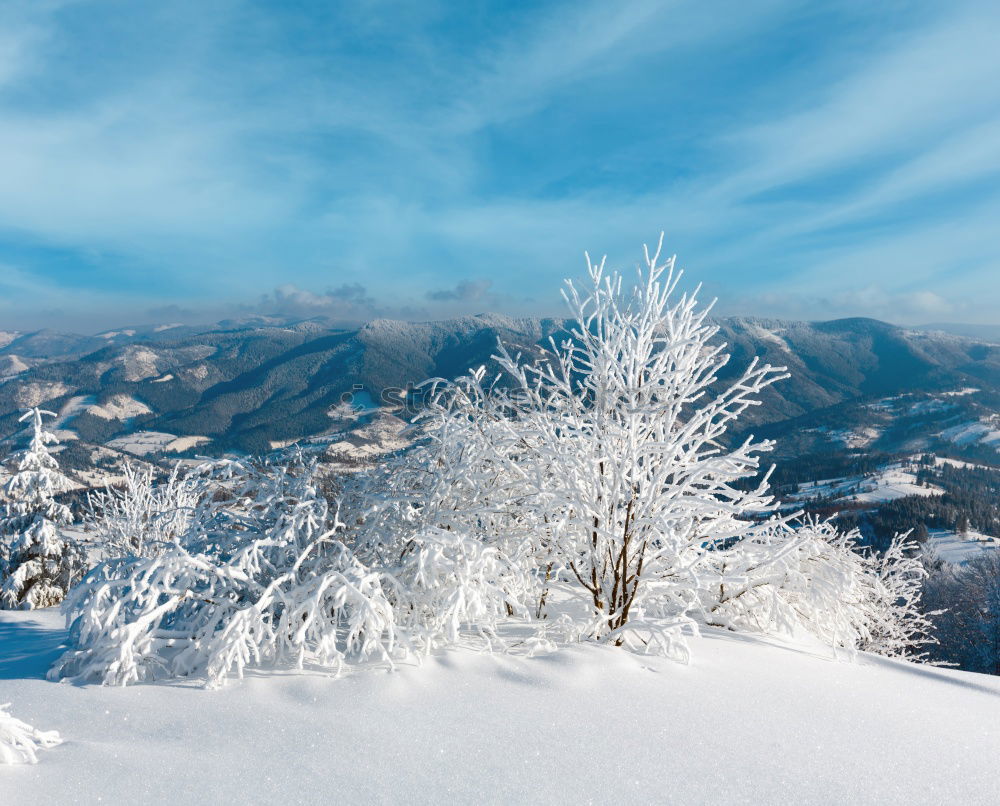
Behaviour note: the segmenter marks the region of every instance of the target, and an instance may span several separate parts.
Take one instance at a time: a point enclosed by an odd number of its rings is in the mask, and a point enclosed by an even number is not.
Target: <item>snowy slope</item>
[[[952,564],[964,564],[973,559],[980,557],[984,553],[1000,549],[1000,539],[973,531],[963,535],[947,530],[938,529],[929,531],[929,547],[941,559]]]
[[[942,489],[935,487],[926,487],[918,485],[916,474],[899,463],[891,463],[875,473],[841,478],[820,480],[814,483],[805,483],[798,485],[798,490],[788,497],[793,500],[806,500],[820,497],[869,503],[878,503],[912,495],[928,496],[942,494]]]
[[[0,618],[0,691],[20,719],[61,733],[66,743],[41,754],[39,765],[0,768],[0,803],[266,803],[299,804],[382,802],[407,803],[996,803],[1000,797],[1000,782],[992,762],[1000,753],[1000,679],[866,657],[839,663],[823,651],[712,632],[692,642],[694,658],[689,667],[588,644],[533,658],[450,652],[393,673],[370,671],[336,679],[317,672],[254,677],[214,692],[187,685],[148,685],[122,689],[61,685],[41,679],[62,638],[55,613],[1,613]]]
[[[199,436],[179,436],[167,433],[148,431],[137,432],[110,440],[105,444],[109,447],[138,456],[146,456],[153,453],[164,452],[182,452],[211,441],[209,437]]]
[[[1000,430],[997,426],[996,417],[990,417],[987,422],[979,421],[974,421],[963,423],[940,432],[939,436],[958,445],[982,444],[1000,449]]]

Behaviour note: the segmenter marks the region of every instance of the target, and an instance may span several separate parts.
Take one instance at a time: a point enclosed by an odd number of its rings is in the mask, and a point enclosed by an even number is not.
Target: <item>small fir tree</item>
[[[50,451],[50,446],[58,443],[57,437],[43,427],[43,416],[55,414],[35,407],[24,414],[20,422],[31,421],[32,437],[28,448],[19,455],[16,472],[4,487],[5,502],[0,512],[0,607],[7,609],[32,609],[52,606],[61,602],[72,584],[83,569],[80,554],[74,543],[66,538],[59,528],[70,521],[69,507],[54,501],[58,464]]]

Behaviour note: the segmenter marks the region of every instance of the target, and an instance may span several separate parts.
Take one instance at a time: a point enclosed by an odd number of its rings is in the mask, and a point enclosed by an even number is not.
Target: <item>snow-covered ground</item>
[[[813,428],[808,428],[804,431],[824,434],[829,441],[841,443],[847,449],[857,449],[866,447],[881,435],[881,430],[876,427],[868,426],[851,429],[838,429],[832,430],[824,426]]]
[[[946,530],[929,530],[928,545],[942,560],[954,564],[963,564],[987,552],[1000,549],[1000,538],[998,538],[972,531],[962,535]]]
[[[934,463],[936,467],[941,467],[946,465],[957,468],[962,468],[967,469],[971,468],[976,469],[990,469],[988,465],[977,464],[955,459],[946,457],[935,456]]]
[[[144,456],[158,452],[182,452],[206,443],[211,442],[210,438],[202,436],[179,436],[163,432],[145,431],[139,431],[132,434],[110,440],[105,444],[109,447],[139,456]]]
[[[85,413],[107,420],[127,421],[137,416],[153,413],[145,403],[128,395],[118,394],[112,396],[103,404],[99,405],[95,395],[82,395],[71,397],[61,408],[56,419],[49,425],[52,430],[64,433],[71,428],[73,419]],[[69,431],[75,439],[75,433]]]
[[[27,364],[17,355],[9,354],[11,355],[0,356],[0,382],[11,379],[29,368]],[[2,347],[2,337],[4,334],[0,333],[0,347]]]
[[[911,495],[920,495],[925,496],[942,494],[942,490],[936,487],[927,487],[917,484],[916,474],[896,462],[875,473],[867,476],[853,476],[800,484],[797,491],[791,497],[798,500],[812,499],[820,497],[840,499],[868,503],[880,503]]]
[[[220,804],[437,803],[823,803],[992,804],[1000,801],[1000,782],[992,762],[1000,753],[1000,679],[862,656],[854,662],[833,660],[825,650],[712,632],[692,641],[693,659],[688,666],[586,644],[533,658],[451,651],[393,673],[368,670],[337,679],[318,672],[257,675],[214,692],[190,684],[146,685],[122,689],[61,685],[42,678],[63,637],[55,612],[1,612],[0,622],[0,699],[12,701],[11,713],[39,728],[60,731],[64,744],[41,752],[38,766],[0,767],[0,803]]]
[[[90,407],[87,411],[93,415],[107,420],[116,419],[124,422],[135,417],[153,413],[151,409],[143,402],[129,395],[119,394],[111,397],[104,404]]]
[[[1000,449],[1000,429],[995,418],[991,418],[987,421],[969,421],[944,430],[938,436],[959,445],[981,444]]]

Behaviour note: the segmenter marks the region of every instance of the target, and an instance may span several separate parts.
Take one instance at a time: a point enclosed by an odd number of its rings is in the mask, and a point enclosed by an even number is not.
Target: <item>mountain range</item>
[[[302,439],[341,435],[371,425],[374,412],[406,418],[414,387],[430,377],[452,378],[489,361],[500,340],[530,356],[551,338],[565,338],[567,323],[557,319],[515,318],[486,314],[435,322],[375,320],[352,329],[319,319],[293,321],[271,316],[221,322],[206,328],[167,324],[82,336],[45,330],[31,333],[0,332],[0,438],[14,439],[23,431],[17,417],[27,407],[40,405],[60,415],[55,423],[77,464],[100,463],[115,454],[155,456],[236,451],[260,454]],[[767,390],[761,405],[747,412],[742,424],[760,435],[778,438],[781,450],[797,453],[849,448],[918,449],[943,441],[987,451],[1000,446],[997,413],[1000,409],[1000,341],[946,332],[940,328],[908,329],[869,319],[799,322],[742,317],[715,321],[732,357],[721,379],[737,374],[752,356],[788,368],[792,376]],[[398,428],[383,429],[396,440]]]

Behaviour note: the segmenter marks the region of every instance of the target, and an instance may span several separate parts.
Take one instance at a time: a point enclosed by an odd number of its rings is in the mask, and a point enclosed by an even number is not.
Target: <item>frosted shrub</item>
[[[50,670],[50,677],[119,685],[161,678],[196,676],[216,685],[232,672],[241,675],[248,665],[285,661],[301,666],[311,662],[336,666],[346,657],[389,659],[394,646],[392,608],[382,589],[380,576],[363,566],[337,536],[343,525],[329,516],[327,505],[313,485],[314,466],[299,467],[298,473],[228,462],[203,468],[196,480],[203,487],[187,533],[153,556],[110,560],[92,571],[63,605],[71,625],[71,647]],[[227,490],[227,500],[217,501],[212,491]]]
[[[54,747],[62,742],[57,731],[41,731],[9,714],[10,703],[0,705],[0,763],[8,764],[27,763],[37,763],[37,750]]]
[[[580,635],[682,658],[688,656],[681,630],[705,623],[738,629],[786,633],[807,630],[831,645],[899,655],[919,646],[928,626],[919,614],[920,568],[900,538],[884,556],[859,554],[856,534],[841,534],[827,522],[792,523],[793,515],[774,517],[767,475],[748,489],[744,481],[759,472],[759,455],[773,444],[749,440],[726,449],[726,432],[770,384],[784,377],[783,370],[752,363],[732,381],[719,380],[729,356],[711,342],[717,331],[692,295],[677,295],[674,259],[660,262],[659,249],[647,258],[633,289],[601,264],[590,264],[586,294],[570,283],[565,294],[573,318],[567,339],[551,343],[537,360],[525,361],[501,345],[495,357],[502,373],[491,378],[482,367],[452,383],[437,380],[428,406],[418,417],[427,439],[388,468],[382,481],[384,502],[365,523],[368,545],[380,556],[389,556],[421,535],[445,533],[480,542],[519,571],[498,576],[508,613],[540,620],[558,612]]]
[[[892,657],[922,658],[919,649],[928,643],[931,625],[921,608],[920,595],[924,569],[915,554],[915,545],[898,535],[884,554],[862,553],[858,547],[860,535],[856,530],[844,534],[828,521],[807,520],[795,529],[781,526],[767,530],[740,544],[737,551],[724,552],[713,558],[714,580],[702,588],[703,617],[707,623],[732,629],[791,635],[805,631],[832,647],[869,651]]]
[[[463,628],[475,632],[492,646],[497,637],[496,626],[502,618],[525,610],[510,582],[522,575],[496,547],[462,533],[431,528],[414,536],[396,577],[407,586],[400,590],[399,619],[420,641],[425,651],[429,651],[437,642],[456,643]]]
[[[180,477],[179,464],[164,483],[155,485],[153,467],[141,469],[126,464],[123,470],[123,484],[119,487],[95,493],[88,496],[85,526],[93,535],[96,543],[108,557],[152,556],[166,548],[173,540],[186,534],[197,503],[196,487],[190,480]]]
[[[896,535],[885,552],[865,555],[866,569],[873,578],[868,611],[868,633],[859,645],[860,649],[890,657],[927,661],[929,653],[923,648],[938,642],[933,636],[934,628],[931,618],[939,615],[944,611],[927,609],[923,601],[923,585],[928,575],[920,556],[919,544],[908,540],[906,535]]]

